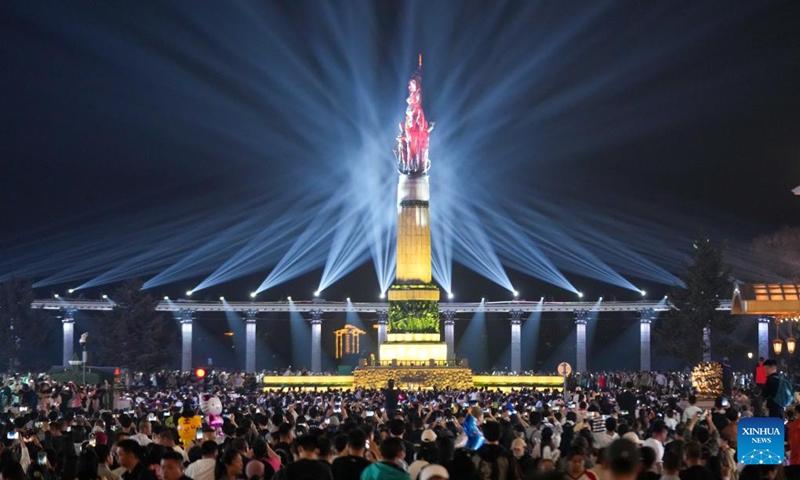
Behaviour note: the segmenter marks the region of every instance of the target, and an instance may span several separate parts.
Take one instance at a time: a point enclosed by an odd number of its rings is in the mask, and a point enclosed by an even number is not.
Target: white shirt
[[[651,437],[644,441],[643,446],[652,448],[655,452],[656,463],[662,463],[664,451],[664,446],[660,441],[655,439]]]
[[[677,428],[678,421],[676,418],[672,417],[672,418],[668,417],[664,419],[664,421],[667,427],[671,430],[675,430],[676,426]]]
[[[691,405],[683,411],[683,422],[687,423],[692,420],[695,413],[702,413],[702,409],[695,405]]]
[[[608,435],[606,431],[601,433],[598,433],[594,435],[598,448],[604,448],[609,446],[615,440],[619,439],[619,435],[615,432],[611,435]]]
[[[209,458],[202,458],[188,465],[185,470],[185,475],[195,480],[215,480],[215,470],[216,460]]]

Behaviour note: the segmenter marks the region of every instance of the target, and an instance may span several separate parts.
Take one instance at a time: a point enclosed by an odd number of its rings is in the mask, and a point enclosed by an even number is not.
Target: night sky
[[[168,277],[157,291],[177,294],[195,286],[291,206],[310,211],[297,223],[335,231],[337,221],[325,222],[322,206],[332,198],[370,201],[361,185],[366,157],[392,178],[394,136],[405,111],[405,84],[421,51],[424,56],[424,101],[427,117],[437,122],[431,142],[432,178],[490,212],[501,209],[531,232],[544,231],[528,211],[547,211],[548,224],[569,235],[599,232],[637,251],[662,269],[679,275],[690,237],[703,230],[721,241],[744,244],[756,235],[797,223],[800,201],[790,193],[800,180],[800,2],[355,2],[9,2],[0,4],[0,117],[2,173],[0,177],[0,274],[44,281],[43,295],[114,272],[109,281],[86,286],[94,294],[128,274],[148,280],[208,243],[221,254],[182,276]],[[267,276],[279,258],[267,255],[209,289],[242,298]],[[365,265],[330,287],[335,294],[373,300],[379,290],[369,254],[348,260]],[[452,273],[453,288],[467,301],[504,293],[504,288],[457,264]],[[595,235],[578,241],[636,285],[666,291],[670,281],[637,273],[638,265],[607,260]],[[325,259],[272,290],[264,298],[315,290]],[[565,291],[517,268],[508,268],[509,280],[531,296]],[[628,292],[573,269],[565,276],[595,293]],[[392,217],[393,190],[380,190],[388,199],[387,219]],[[634,233],[625,226],[638,225],[644,233]]]

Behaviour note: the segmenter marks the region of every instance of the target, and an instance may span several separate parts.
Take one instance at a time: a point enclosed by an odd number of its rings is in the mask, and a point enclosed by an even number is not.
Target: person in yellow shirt
[[[197,414],[188,406],[183,409],[180,419],[178,421],[178,431],[180,439],[186,449],[196,440],[196,432],[202,425],[202,417]]]

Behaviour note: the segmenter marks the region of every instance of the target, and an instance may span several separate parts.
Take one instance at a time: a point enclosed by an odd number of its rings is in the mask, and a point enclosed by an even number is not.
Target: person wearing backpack
[[[784,418],[784,408],[788,406],[786,397],[787,395],[787,383],[788,385],[788,390],[791,390],[791,384],[788,384],[788,380],[777,373],[777,362],[770,358],[764,362],[764,368],[767,376],[767,380],[762,392],[762,397],[764,398],[767,408],[769,417]],[[789,399],[788,402],[791,402],[792,393],[788,392]]]

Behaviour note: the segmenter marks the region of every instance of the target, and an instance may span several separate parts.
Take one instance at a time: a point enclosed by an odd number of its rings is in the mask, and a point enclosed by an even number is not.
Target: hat
[[[430,464],[423,468],[420,472],[419,476],[419,480],[430,480],[432,477],[437,476],[447,479],[450,479],[449,474],[447,470],[442,466],[437,464]]]
[[[424,442],[435,442],[437,438],[437,437],[436,433],[432,430],[428,429],[425,429],[421,435],[421,441]]]
[[[411,464],[408,468],[408,473],[411,480],[419,480],[419,475],[422,469],[430,465],[429,462],[422,460],[417,460]]]
[[[641,441],[636,433],[632,431],[629,431],[622,436],[622,440],[623,439],[627,440],[635,444],[640,445],[644,443],[645,442]]]
[[[640,458],[640,450],[637,444],[627,439],[628,433],[620,439],[615,440],[608,448],[606,454],[609,461],[611,471],[615,474],[626,474],[635,472],[639,466]]]

